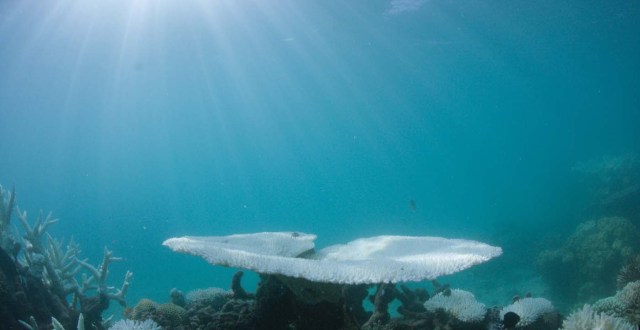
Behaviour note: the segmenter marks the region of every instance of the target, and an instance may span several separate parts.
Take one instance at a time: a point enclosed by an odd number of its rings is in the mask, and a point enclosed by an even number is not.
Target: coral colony
[[[109,273],[108,267],[112,262],[120,260],[105,248],[102,263],[97,267],[80,258],[79,246],[71,239],[67,245],[47,234],[47,229],[58,221],[50,213],[45,216],[41,211],[34,223],[30,223],[26,211],[21,211],[16,207],[17,216],[23,231],[11,230],[10,223],[15,205],[15,190],[8,191],[0,187],[0,266],[0,317],[3,329],[33,329],[46,328],[52,325],[57,328],[75,326],[79,319],[85,323],[99,329],[105,328],[101,313],[108,308],[110,300],[114,300],[126,307],[125,297],[132,275],[131,271],[125,274],[123,283],[119,289],[113,289],[106,284]]]
[[[239,270],[230,280],[229,289],[210,287],[185,293],[175,288],[170,291],[165,302],[142,299],[114,322],[101,316],[112,300],[127,307],[126,294],[132,278],[131,271],[122,275],[123,281],[119,288],[109,286],[109,264],[121,260],[105,247],[102,262],[96,267],[81,257],[78,245],[72,240],[65,244],[47,234],[47,229],[59,221],[49,214],[40,213],[34,222],[16,206],[15,191],[0,188],[0,329],[186,329],[450,329],[605,329],[616,330],[637,329],[640,322],[640,234],[632,221],[620,216],[602,216],[579,225],[574,233],[557,246],[539,252],[535,262],[541,276],[558,297],[571,302],[573,312],[564,318],[550,300],[528,294],[514,297],[502,306],[488,306],[477,300],[473,293],[437,282],[441,276],[456,273],[500,256],[502,248],[470,240],[417,236],[380,236],[364,238],[315,250],[316,235],[298,232],[266,232],[225,236],[187,236],[168,239],[162,244],[174,251],[201,257],[211,264],[254,271],[261,275],[256,293],[244,291],[241,283],[243,272]],[[629,176],[619,172],[637,167],[637,158],[626,157],[607,161],[590,162],[577,167],[580,173],[596,177],[590,183],[596,192],[606,191],[605,205],[625,205],[624,210],[632,213],[638,203],[637,180],[608,180]],[[434,289],[410,288],[401,283],[430,281]],[[14,212],[22,228],[18,229],[10,223]],[[392,302],[397,306],[397,313],[390,312]]]

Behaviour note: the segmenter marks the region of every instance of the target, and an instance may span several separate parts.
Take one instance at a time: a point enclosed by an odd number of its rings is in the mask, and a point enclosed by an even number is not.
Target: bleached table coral
[[[420,236],[379,236],[359,239],[343,244],[334,245],[315,252],[313,241],[316,235],[293,232],[262,232],[264,233],[202,237],[190,236],[168,239],[162,244],[175,251],[200,256],[212,264],[248,269],[267,274],[277,274],[319,282],[351,284],[394,283],[410,281],[432,280],[440,276],[455,273],[498,256],[502,253],[501,248],[488,245],[477,241]]]

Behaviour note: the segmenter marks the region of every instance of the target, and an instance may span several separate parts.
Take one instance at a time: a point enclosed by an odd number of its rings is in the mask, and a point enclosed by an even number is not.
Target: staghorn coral
[[[96,289],[99,296],[103,295],[109,299],[114,300],[126,307],[125,296],[133,274],[128,270],[125,274],[124,280],[120,289],[111,289],[107,284],[108,268],[111,262],[122,260],[114,256],[105,246],[102,264],[96,267],[83,260],[79,260],[79,247],[72,239],[64,251],[62,247],[64,242],[56,240],[46,232],[47,228],[59,221],[49,213],[46,217],[40,212],[33,226],[29,222],[26,211],[21,212],[18,208],[18,218],[22,224],[25,232],[23,243],[25,247],[23,262],[34,276],[42,279],[54,292],[63,297],[70,294],[75,294],[70,307],[75,307],[76,302],[88,301],[88,291]],[[82,283],[77,282],[76,276],[82,266],[92,275],[82,274]],[[87,314],[92,314],[87,311],[82,310]],[[103,306],[105,310],[109,306]]]
[[[132,273],[127,272],[124,283],[120,290],[112,290],[106,283],[106,278],[108,263],[104,263],[97,268],[78,258],[80,251],[78,245],[72,240],[67,244],[50,236],[47,232],[48,228],[59,221],[50,214],[39,213],[34,223],[30,222],[26,211],[22,211],[15,203],[15,191],[8,192],[0,187],[0,251],[0,283],[4,278],[12,284],[8,286],[0,285],[0,290],[8,296],[0,305],[0,314],[11,311],[11,317],[3,317],[4,322],[13,326],[28,313],[38,321],[40,326],[51,327],[51,316],[67,327],[75,322],[78,313],[83,313],[86,324],[95,324],[98,329],[105,328],[101,324],[102,320],[101,313],[108,308],[109,298],[123,303]],[[15,208],[22,230],[15,228],[15,234],[10,233],[8,229],[12,213]],[[80,273],[82,266],[94,274]],[[88,295],[91,289],[97,289],[97,295]],[[14,239],[21,236],[20,240]]]
[[[129,271],[126,272],[123,283],[120,289],[113,289],[107,286],[108,267],[111,262],[123,260],[120,258],[114,257],[112,252],[105,247],[104,249],[103,260],[99,267],[95,267],[82,260],[76,259],[78,264],[88,270],[91,275],[92,276],[83,278],[82,293],[88,289],[96,289],[100,295],[104,295],[108,298],[116,301],[126,308],[125,296],[129,286],[133,273]]]

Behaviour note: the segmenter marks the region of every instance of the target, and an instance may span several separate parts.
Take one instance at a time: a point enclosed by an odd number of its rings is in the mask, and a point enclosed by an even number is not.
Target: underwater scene
[[[426,329],[640,329],[640,1],[634,0],[102,0],[0,0],[0,330],[9,329],[277,329],[385,330]]]

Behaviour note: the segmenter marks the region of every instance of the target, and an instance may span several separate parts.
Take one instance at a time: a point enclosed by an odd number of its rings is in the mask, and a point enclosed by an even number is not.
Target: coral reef
[[[247,293],[241,286],[242,272],[237,272],[231,280],[231,292],[218,289],[212,290],[211,298],[202,298],[206,290],[187,294],[187,309],[188,321],[184,329],[441,329],[481,329],[502,327],[502,316],[497,308],[488,310],[469,292],[454,290],[433,280],[434,294],[432,300],[426,289],[420,288],[412,290],[401,284],[398,289],[391,279],[407,269],[399,265],[392,273],[388,264],[395,265],[395,260],[407,254],[412,255],[407,260],[421,264],[422,274],[419,279],[430,278],[433,273],[443,274],[468,267],[469,256],[460,256],[464,253],[476,254],[486,259],[498,255],[501,249],[470,241],[411,237],[382,236],[359,240],[343,245],[333,246],[314,253],[307,251],[302,258],[290,251],[299,251],[297,237],[306,238],[308,234],[259,233],[251,235],[268,239],[252,242],[243,235],[226,237],[186,237],[167,240],[164,244],[179,252],[184,252],[201,256],[211,263],[268,271],[262,275],[256,294]],[[560,317],[549,301],[541,298],[525,298],[512,309],[522,314],[524,329],[558,329]],[[372,312],[366,311],[362,305],[368,294],[368,285],[373,275],[385,279],[377,284],[376,294],[368,297],[375,308]],[[284,252],[269,253],[272,249],[268,243],[263,252],[259,245],[274,239]],[[402,304],[398,308],[399,317],[393,317],[387,308],[396,298]],[[150,317],[157,321],[158,316],[156,312]],[[286,247],[291,240],[294,247]],[[369,252],[371,246],[380,247]],[[330,270],[331,275],[323,275]]]
[[[635,226],[628,220],[618,217],[608,217],[586,222],[578,226],[576,230],[559,249],[544,250],[537,256],[537,267],[544,279],[554,290],[558,294],[568,301],[592,302],[600,297],[607,296],[616,291],[616,273],[628,258],[640,251],[640,234]],[[573,278],[568,283],[565,278]]]
[[[369,296],[366,285],[338,285],[341,297],[336,299],[317,290],[302,294],[294,287],[311,288],[314,282],[300,283],[304,279],[287,279],[280,275],[261,275],[257,291],[253,294],[240,289],[242,276],[236,274],[231,281],[236,291],[246,292],[243,299],[229,291],[217,288],[197,290],[188,293],[185,307],[186,317],[181,324],[167,322],[166,313],[160,308],[171,304],[159,304],[144,298],[129,315],[138,317],[137,321],[152,320],[166,329],[184,330],[199,329],[209,330],[218,329],[254,330],[267,329],[311,329],[354,330],[358,329],[381,330],[434,330],[438,329],[461,330],[503,329],[499,308],[486,309],[481,303],[477,302],[471,293],[434,282],[434,294],[432,300],[428,302],[429,294],[425,288],[411,289],[405,286],[387,283],[378,285],[375,294]],[[560,318],[556,312],[534,306],[547,307],[547,300],[529,297],[522,299],[523,308],[511,308],[520,313],[528,324],[517,329],[534,330],[550,330],[559,328]],[[403,304],[398,307],[399,315],[394,317],[388,309],[391,303],[397,299]],[[374,306],[374,312],[368,312],[362,307],[367,295]],[[308,295],[318,295],[314,300]]]
[[[214,264],[225,263],[249,269],[266,270],[268,274],[260,273],[260,282],[255,293],[247,292],[241,284],[243,274],[240,270],[232,277],[229,290],[213,288],[192,291],[184,295],[179,289],[172,289],[167,302],[158,303],[144,298],[134,307],[125,309],[127,319],[116,322],[110,328],[147,330],[166,329],[184,330],[199,329],[316,329],[352,330],[359,329],[445,329],[458,330],[500,328],[503,319],[498,308],[486,309],[471,293],[439,284],[434,277],[456,272],[498,256],[502,249],[477,242],[426,237],[381,236],[356,240],[344,245],[337,245],[315,252],[313,248],[314,235],[293,232],[173,239],[171,247],[179,251],[198,254]],[[126,272],[122,285],[117,288],[108,285],[109,266],[120,259],[105,247],[101,265],[95,266],[80,258],[80,249],[73,240],[66,243],[48,235],[47,230],[58,221],[50,214],[39,213],[34,223],[28,220],[27,213],[15,207],[18,219],[22,225],[22,233],[12,233],[8,228],[15,202],[15,193],[0,189],[0,225],[2,241],[0,258],[0,329],[67,329],[88,327],[99,330],[109,328],[101,314],[113,300],[126,307],[125,297],[133,274]],[[524,329],[557,329],[557,325],[538,315],[534,317],[530,309],[512,307],[527,324]],[[406,280],[433,279],[433,295],[423,288],[411,288],[394,282]],[[401,303],[395,316],[388,309],[396,300]],[[368,297],[374,307],[372,312],[365,310],[363,303]],[[624,301],[634,301],[633,290],[629,289]],[[369,296],[369,290],[374,284],[377,288],[375,294]]]

